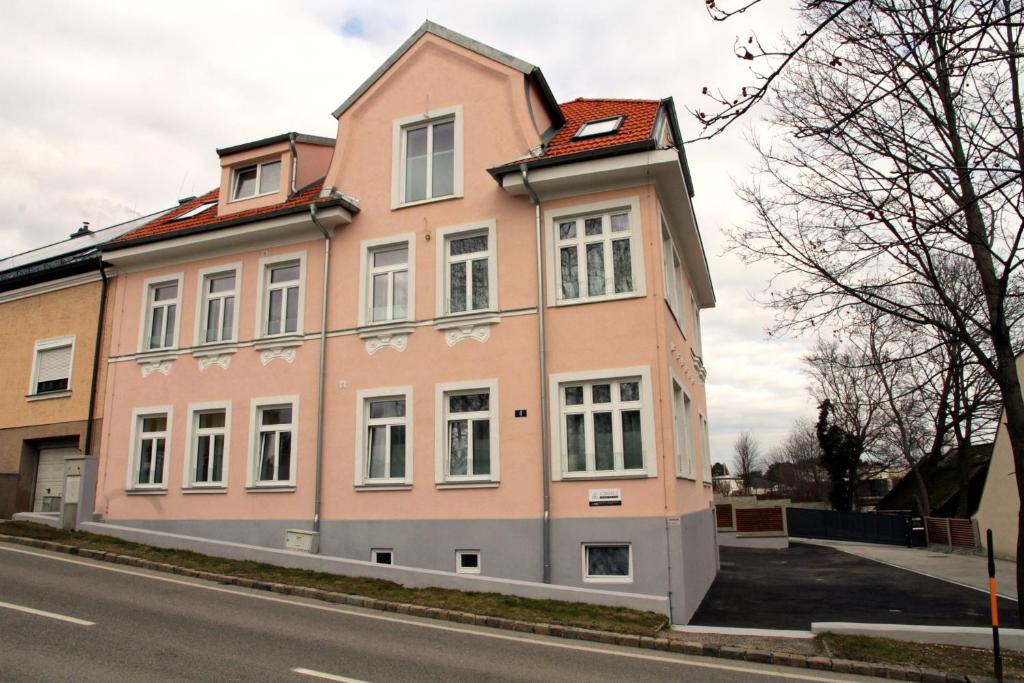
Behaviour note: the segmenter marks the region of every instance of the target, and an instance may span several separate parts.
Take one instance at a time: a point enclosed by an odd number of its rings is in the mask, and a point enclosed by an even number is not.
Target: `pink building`
[[[290,528],[317,532],[320,554],[443,571],[671,597],[674,622],[687,621],[717,571],[699,311],[714,305],[714,294],[691,203],[693,193],[672,100],[584,99],[558,105],[538,68],[428,21],[336,110],[337,140],[290,133],[220,150],[221,186],[108,245],[103,257],[123,275],[118,277],[95,512],[102,521],[146,529],[281,548]]]

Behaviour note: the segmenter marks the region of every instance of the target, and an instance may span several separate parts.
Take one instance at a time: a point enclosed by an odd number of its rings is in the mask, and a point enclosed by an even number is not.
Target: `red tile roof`
[[[579,98],[570,102],[559,104],[567,122],[549,141],[543,157],[547,158],[598,149],[609,148],[650,138],[652,134],[655,120],[661,104],[659,100],[603,99],[587,99]],[[615,133],[576,140],[572,139],[582,124],[588,121],[613,117],[623,115],[624,119],[620,127]]]
[[[250,218],[312,204],[317,202],[323,183],[322,179],[299,190],[282,203],[241,211],[219,216],[215,207],[187,219],[175,220],[176,217],[186,213],[202,204],[217,201],[219,190],[215,189],[182,204],[161,217],[112,241],[110,244],[114,244],[171,235],[181,232],[191,232],[199,228],[216,228],[219,223],[236,222],[240,219]],[[332,198],[324,198],[323,202],[332,201]]]

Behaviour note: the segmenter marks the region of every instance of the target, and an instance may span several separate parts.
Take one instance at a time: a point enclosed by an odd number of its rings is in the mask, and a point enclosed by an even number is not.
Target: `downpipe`
[[[313,532],[319,533],[320,528],[322,485],[325,375],[326,375],[325,361],[328,296],[329,291],[328,284],[330,268],[330,249],[331,243],[329,231],[325,228],[318,218],[315,204],[310,204],[310,211],[311,220],[321,232],[324,238],[324,255],[320,333],[318,386],[317,403],[317,421],[315,467],[315,488],[313,522]]]

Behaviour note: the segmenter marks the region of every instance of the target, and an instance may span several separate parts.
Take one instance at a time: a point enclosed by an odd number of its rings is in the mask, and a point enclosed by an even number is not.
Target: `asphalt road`
[[[338,681],[381,683],[387,681],[707,681],[711,682],[862,681],[866,678],[599,645],[441,622],[334,605],[311,600],[232,587],[0,543],[0,680],[7,682],[34,681],[245,681]]]
[[[823,546],[793,543],[785,550],[720,548],[721,568],[712,587],[690,623],[696,625],[749,628],[808,630],[813,622],[851,622],[951,626],[989,626],[990,598],[984,592],[879,563]],[[1000,623],[1006,628],[1020,628],[1015,602],[999,599]]]

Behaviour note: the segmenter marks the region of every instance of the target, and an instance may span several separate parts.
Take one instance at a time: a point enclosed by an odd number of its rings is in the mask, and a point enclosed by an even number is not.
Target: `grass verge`
[[[820,637],[833,657],[854,660],[914,666],[971,675],[993,676],[993,656],[991,650],[956,646],[913,643],[882,638],[827,633]],[[1024,677],[1024,655],[1004,650],[1002,654],[1004,675],[1009,680]]]
[[[466,612],[472,614],[646,636],[654,636],[666,623],[666,618],[660,614],[629,609],[553,600],[524,598],[494,593],[468,592],[436,588],[407,588],[397,583],[380,579],[352,577],[305,570],[284,568],[262,563],[232,560],[186,551],[160,548],[126,541],[112,537],[80,532],[69,532],[30,522],[9,521],[0,523],[0,533],[48,541],[180,566],[199,571],[228,575],[241,578],[306,587],[387,601]]]

